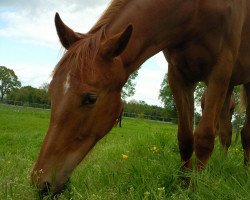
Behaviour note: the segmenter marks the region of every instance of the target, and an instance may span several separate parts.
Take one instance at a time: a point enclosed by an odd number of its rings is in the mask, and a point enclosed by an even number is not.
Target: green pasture
[[[215,149],[209,164],[205,170],[201,173],[191,172],[184,174],[179,170],[180,159],[178,150],[176,133],[178,129],[176,125],[143,120],[141,119],[130,119],[124,118],[122,128],[115,128],[97,144],[87,157],[77,168],[72,175],[70,187],[58,199],[111,200],[154,200],[173,199],[178,200],[195,199],[200,200],[205,199],[212,200],[216,199],[223,200],[231,200],[250,199],[250,170],[243,167],[243,160],[242,149],[240,143],[233,143],[227,155],[221,149],[217,140]],[[34,188],[30,185],[29,178],[32,167],[37,157],[39,149],[48,126],[50,113],[46,110],[6,106],[0,103],[0,200],[12,199],[15,200],[31,200],[39,198]],[[190,186],[184,184],[181,177],[184,175],[192,177]]]

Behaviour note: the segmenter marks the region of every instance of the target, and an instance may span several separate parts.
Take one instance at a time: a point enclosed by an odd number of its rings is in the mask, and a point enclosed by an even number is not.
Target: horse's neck
[[[186,1],[158,0],[134,0],[128,2],[119,12],[115,18],[108,24],[106,32],[107,36],[108,37],[120,32],[129,24],[133,24],[133,33],[129,43],[126,49],[121,56],[123,61],[129,69],[129,73],[131,73],[135,70],[146,60],[168,46],[174,45],[182,37],[181,34],[186,34],[182,30],[188,29],[187,21],[192,17],[195,2],[195,0],[184,2]]]

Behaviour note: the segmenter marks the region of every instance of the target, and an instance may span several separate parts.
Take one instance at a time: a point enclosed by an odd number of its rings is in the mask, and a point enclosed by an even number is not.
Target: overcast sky
[[[74,30],[80,32],[87,32],[94,24],[98,19],[109,3],[109,0],[24,0],[0,0],[0,66],[5,66],[14,70],[22,83],[23,86],[28,85],[39,87],[42,83],[51,81],[51,73],[55,66],[62,56],[64,50],[61,45],[57,36],[54,24],[54,18],[55,12],[58,12],[65,23]],[[139,75],[136,80],[136,94],[129,99],[143,100],[149,104],[158,105],[162,105],[158,98],[161,83],[163,79],[164,75],[167,71],[167,64],[161,52],[145,62],[139,71]]]

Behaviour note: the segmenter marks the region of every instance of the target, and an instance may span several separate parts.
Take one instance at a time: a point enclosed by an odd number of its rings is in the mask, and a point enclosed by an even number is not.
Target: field
[[[74,172],[71,178],[71,183],[69,189],[62,194],[59,199],[113,200],[150,200],[173,199],[179,200],[192,199],[223,199],[227,200],[232,199],[250,199],[250,174],[249,169],[245,169],[242,164],[243,158],[241,144],[233,142],[227,155],[220,148],[218,141],[216,141],[216,146],[208,167],[201,173],[194,172],[186,174],[191,177],[191,183],[189,187],[183,184],[181,177],[183,174],[179,170],[179,164],[180,162],[176,136],[177,126],[170,124],[141,120],[142,119],[123,119],[122,128],[115,128],[97,144],[87,157]],[[12,107],[0,104],[0,200],[10,199],[19,200],[30,200],[38,198],[36,191],[30,184],[29,180],[30,172],[38,154],[39,149],[48,126],[49,120],[49,111],[37,109]]]

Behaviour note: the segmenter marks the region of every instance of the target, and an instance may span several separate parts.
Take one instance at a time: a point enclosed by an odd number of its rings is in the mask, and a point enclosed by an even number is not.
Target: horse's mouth
[[[58,187],[54,188],[53,187],[49,182],[45,182],[42,188],[38,190],[39,194],[39,199],[43,199],[45,197],[49,196],[53,198],[55,198],[59,195],[61,194],[69,187],[70,183],[70,179],[66,179],[68,180],[62,185]]]

